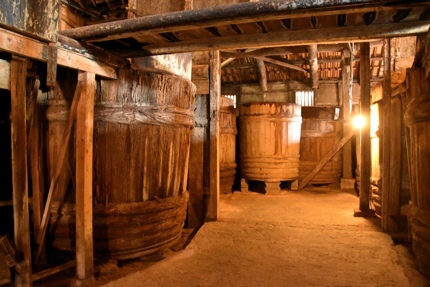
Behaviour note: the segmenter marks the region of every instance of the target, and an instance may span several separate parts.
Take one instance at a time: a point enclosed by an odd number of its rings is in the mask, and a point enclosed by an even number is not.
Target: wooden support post
[[[390,211],[391,184],[390,186],[391,178],[390,171],[391,165],[390,161],[391,157],[391,128],[390,128],[392,119],[391,118],[391,66],[390,49],[391,51],[390,39],[384,39],[384,70],[383,93],[383,107],[382,148],[382,195],[381,218],[381,224],[382,230],[386,232],[395,231],[395,222],[390,217],[391,209]]]
[[[189,176],[188,185],[189,191],[188,214],[188,219],[187,223],[189,228],[196,228],[202,226],[203,216],[203,180],[204,152],[204,147],[205,127],[195,127],[191,132],[190,154],[189,167]]]
[[[267,87],[267,79],[266,68],[263,60],[257,59],[258,70],[259,76],[259,81],[262,94],[263,93],[267,92],[268,88]]]
[[[220,181],[219,183],[219,125],[220,103],[220,98],[221,94],[220,55],[219,51],[210,51],[210,92],[209,115],[209,135],[210,153],[209,174],[210,178],[209,183],[209,197],[206,218],[208,220],[217,220],[219,213]]]
[[[318,89],[319,84],[318,65],[318,53],[317,44],[313,44],[308,46],[308,58],[312,83],[312,88],[316,90]]]
[[[351,128],[350,121],[351,123],[351,112],[350,105],[351,107],[350,92],[351,87],[350,84],[350,54],[348,50],[343,50],[342,55],[342,88],[341,92],[342,102],[343,126],[343,133],[347,134]],[[353,179],[352,164],[352,147],[351,142],[347,142],[343,148],[343,152],[342,153],[343,157],[342,170],[342,179],[348,180],[349,179]]]
[[[370,106],[371,98],[370,91],[371,93],[370,78],[370,44],[367,42],[360,44],[360,111],[365,123],[360,132],[361,150],[360,181],[361,179],[360,201],[359,208],[361,211],[365,211],[369,210],[369,206],[371,165],[371,150],[370,127]]]
[[[3,89],[10,90],[10,64],[8,61],[0,59],[0,89]]]
[[[27,139],[26,116],[26,87],[27,65],[27,60],[24,58],[13,56],[11,63],[11,73],[10,71],[11,82],[10,86],[11,90],[11,126],[12,168],[13,209],[14,217],[14,236],[17,252],[23,256],[23,261],[17,263],[21,265],[15,277],[15,286],[32,286],[31,275],[31,270],[32,262],[31,257],[30,234],[30,229],[28,199],[27,157]]]
[[[46,85],[49,87],[54,87],[56,83],[57,73],[57,58],[58,56],[56,43],[50,43],[48,47],[48,51],[47,70],[47,76]]]
[[[78,77],[78,86],[80,86],[81,96],[78,105],[76,125],[76,276],[77,282],[82,282],[86,285],[94,280],[93,236],[92,204],[93,204],[92,183],[93,151],[94,104],[95,88],[95,74],[86,72],[79,72]]]

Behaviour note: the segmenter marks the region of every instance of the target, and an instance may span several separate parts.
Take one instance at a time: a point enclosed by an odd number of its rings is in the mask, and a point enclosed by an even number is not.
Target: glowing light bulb
[[[365,123],[365,119],[361,116],[355,116],[354,118],[353,116],[352,123],[354,127],[359,129],[363,127]]]

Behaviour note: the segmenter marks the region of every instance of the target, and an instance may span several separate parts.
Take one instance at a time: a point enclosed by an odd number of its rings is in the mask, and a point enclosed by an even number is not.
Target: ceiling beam
[[[134,57],[199,51],[208,50],[239,49],[290,46],[308,45],[317,43],[322,44],[356,42],[368,42],[375,39],[394,37],[415,35],[425,33],[429,30],[430,20],[423,21],[382,24],[374,24],[367,26],[337,27],[303,30],[295,30],[269,33],[247,34],[215,38],[190,40],[172,43],[152,44],[136,50],[116,50],[116,52],[125,57]]]
[[[266,57],[253,57],[256,58],[258,62],[258,60],[263,60],[263,61],[271,63],[277,65],[285,67],[303,72],[307,73],[308,71],[302,68],[288,63],[270,58]]]
[[[250,2],[218,6],[193,10],[189,10],[163,14],[163,17],[155,15],[115,21],[59,31],[60,34],[79,40],[96,41],[102,41],[127,38],[157,33],[175,32],[213,26],[247,23],[259,21],[280,20],[302,17],[313,17],[342,14],[376,12],[412,8],[430,4],[430,1],[420,1],[416,0],[406,1],[388,1],[338,0],[312,1],[291,0],[287,2],[281,1]]]

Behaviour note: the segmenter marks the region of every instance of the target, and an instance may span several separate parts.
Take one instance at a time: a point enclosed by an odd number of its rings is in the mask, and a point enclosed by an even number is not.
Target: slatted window
[[[233,100],[234,106],[235,109],[236,107],[236,97],[237,99],[236,95],[222,95],[225,97]]]
[[[312,91],[296,91],[295,94],[295,103],[300,105],[303,106],[314,106],[314,92]]]

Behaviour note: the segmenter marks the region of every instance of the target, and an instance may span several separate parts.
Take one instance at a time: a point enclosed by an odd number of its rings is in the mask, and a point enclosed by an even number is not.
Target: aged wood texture
[[[36,259],[39,257],[43,248],[51,210],[52,201],[58,201],[62,202],[70,189],[69,181],[70,182],[72,166],[70,160],[72,152],[69,143],[80,97],[80,87],[78,84],[73,97],[69,113],[68,110],[68,105],[65,98],[60,99],[63,95],[58,88],[54,93],[54,99],[49,101],[46,116],[49,122],[48,129],[48,141],[47,145],[48,159],[48,164],[50,171],[50,183],[42,219],[40,226],[40,231],[37,236],[38,249],[36,255]]]
[[[32,281],[36,281],[55,274],[60,272],[71,268],[76,266],[76,262],[77,261],[73,260],[66,263],[47,269],[39,272],[32,275]]]
[[[273,103],[251,103],[240,106],[239,128],[240,132],[240,151],[241,177],[248,180],[254,180],[263,181],[267,183],[280,183],[280,181],[297,180],[298,176],[300,149],[301,107],[295,104]]]
[[[188,183],[189,195],[188,210],[187,217],[188,215],[187,224],[188,228],[197,228],[201,226],[203,222],[203,172],[204,158],[205,128],[201,127],[194,127],[191,132],[190,154],[189,165],[189,176]]]
[[[31,286],[32,259],[30,241],[30,223],[28,201],[27,153],[26,98],[27,59],[14,56],[11,62],[11,134],[12,176],[14,227],[14,239],[16,248],[18,253],[23,255],[23,268],[15,276],[15,286]]]
[[[210,89],[209,112],[209,158],[209,197],[206,216],[206,219],[211,220],[217,220],[219,215],[220,181],[220,154],[219,150],[220,142],[220,125],[219,127],[220,111],[221,85],[220,51],[212,51],[210,54]]]
[[[342,105],[343,127],[343,133],[347,134],[352,127],[350,123],[351,115],[351,105],[352,105],[350,97],[350,89],[353,89],[350,85],[351,70],[350,61],[350,54],[345,48],[342,52],[342,60],[341,64],[342,72],[342,88],[340,96],[342,100]],[[352,164],[352,149],[351,142],[347,142],[342,150],[343,167],[342,165],[342,178],[347,179],[353,179]]]
[[[41,142],[41,113],[42,93],[39,89],[40,85],[40,79],[34,80],[31,98],[32,102],[32,118],[30,121],[29,141],[30,169],[32,187],[33,209],[33,221],[34,233],[35,239],[39,235],[43,213],[44,205],[44,187],[43,158]]]
[[[302,123],[301,128],[300,153],[299,180],[303,180],[342,137],[342,122],[334,120],[334,108],[312,107],[302,107]],[[316,184],[339,183],[340,179],[342,164],[342,155],[339,151],[333,157],[309,182]]]
[[[264,93],[267,92],[268,88],[267,87],[267,77],[266,68],[263,60],[259,59],[257,59],[257,63],[259,75],[259,80],[261,91],[262,92]]]
[[[279,20],[287,18],[308,17],[314,16],[333,15],[344,13],[362,13],[398,9],[402,7],[395,7],[395,5],[385,5],[380,2],[370,2],[364,3],[360,0],[348,1],[339,4],[339,1],[309,2],[304,2],[301,0],[294,0],[286,3],[281,1],[273,1],[251,2],[222,6],[211,7],[202,9],[176,12],[166,14],[161,17],[154,15],[99,24],[61,31],[62,34],[79,40],[108,40],[132,37],[139,32],[152,33],[175,32],[192,29],[196,27],[209,27],[219,25],[224,25],[254,22],[256,20],[260,21],[271,20]],[[407,6],[413,7],[417,5],[416,0],[408,5],[403,4],[403,8]],[[353,26],[354,30],[365,30],[363,29],[357,29]]]
[[[369,43],[361,43],[360,46],[360,114],[364,119],[365,123],[360,131],[361,152],[360,177],[361,182],[360,189],[360,202],[359,207],[361,211],[369,210],[370,194],[371,157],[370,150],[371,146],[370,135],[370,78],[370,47]]]
[[[411,183],[411,204],[408,216],[412,233],[412,243],[419,270],[426,275],[430,275],[430,188],[429,190],[430,182],[430,115],[430,80],[425,75],[425,70],[422,68],[413,68],[408,71],[407,81],[408,91],[407,91],[409,100],[405,116],[406,123],[409,127],[410,131]]]
[[[94,120],[95,77],[95,74],[84,72],[78,72],[78,84],[81,95],[77,106],[75,146],[76,150],[75,154],[76,158],[76,202],[75,206],[76,210],[76,278],[79,280],[84,280],[94,276],[94,259],[93,236],[93,184],[92,180],[93,174],[93,142]]]
[[[390,162],[391,158],[391,126],[392,122],[391,111],[391,62],[390,57],[391,43],[391,39],[384,39],[384,71],[383,94],[382,100],[383,106],[382,138],[382,193],[381,216],[381,227],[383,231],[390,232],[395,232],[395,223],[390,216],[392,212],[391,198],[392,198],[393,192],[400,191],[395,187],[391,187],[391,166]]]
[[[171,245],[180,237],[185,218],[188,195],[185,197],[188,174],[188,163],[190,139],[190,130],[194,123],[193,114],[195,85],[181,77],[151,73],[143,73],[130,70],[120,70],[119,80],[101,80],[97,87],[94,116],[94,154],[93,199],[96,204],[94,208],[94,251],[96,257],[109,257],[121,260],[138,257]],[[59,250],[74,251],[74,239],[67,234],[73,233],[74,216],[73,199],[68,198],[63,208],[62,201],[57,202],[51,209],[52,217],[50,222],[54,228],[53,246]],[[124,213],[119,220],[114,212],[103,211],[106,209],[119,207],[126,209],[129,204],[135,206],[137,215]],[[173,206],[163,202],[170,202],[171,197],[176,202]],[[156,208],[157,202],[161,208],[158,215]],[[156,207],[150,211],[146,211],[148,206]],[[57,213],[58,206],[62,207]],[[151,216],[145,215],[149,212]]]
[[[372,25],[372,29],[358,29],[354,26],[346,27],[338,27],[302,30],[294,30],[261,34],[246,35],[246,34],[227,36],[217,38],[205,39],[188,40],[177,42],[160,43],[147,45],[142,49],[135,50],[115,51],[123,57],[134,57],[178,53],[192,52],[204,50],[233,49],[276,47],[285,46],[286,42],[289,45],[303,45],[316,43],[321,44],[328,44],[334,42],[359,42],[388,37],[397,37],[411,35],[417,35],[426,32],[429,27],[428,21],[413,22],[415,23],[406,22],[383,24],[376,24]]]
[[[44,62],[48,62],[48,44],[27,37],[4,29],[0,27],[0,50],[39,60]],[[57,63],[58,65],[78,70],[88,71],[104,77],[115,79],[117,76],[115,69],[110,66],[97,61],[100,57],[94,56],[88,53],[83,55],[66,49],[58,46],[57,56],[58,54]]]
[[[319,83],[318,64],[318,51],[317,44],[313,44],[308,46],[308,58],[312,83],[312,88],[314,89],[318,89]]]
[[[348,134],[344,135],[342,139],[327,153],[315,167],[312,171],[312,172],[307,175],[300,183],[299,188],[300,189],[304,188],[307,184],[333,157],[344,145],[347,142],[351,139],[355,132],[351,131]]]
[[[9,90],[10,88],[10,64],[8,61],[0,59],[0,89],[5,89]]]
[[[55,1],[47,0],[25,0],[21,1],[11,0],[6,0],[2,1],[2,8],[0,11],[0,23],[7,26],[20,30],[20,31],[55,43],[57,39],[57,35],[59,16],[59,5],[60,1],[56,0]]]
[[[231,193],[236,171],[237,165],[235,161],[236,149],[236,135],[237,135],[235,111],[234,107],[233,100],[225,97],[221,97],[220,102],[220,128],[219,135],[220,179],[220,193]]]

